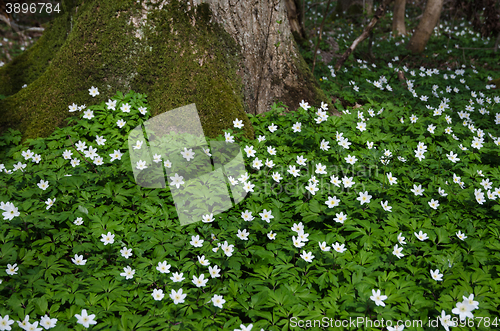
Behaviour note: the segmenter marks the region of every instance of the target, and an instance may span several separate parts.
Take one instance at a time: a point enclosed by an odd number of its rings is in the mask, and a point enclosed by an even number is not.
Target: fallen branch
[[[337,71],[341,68],[344,63],[355,49],[359,43],[366,39],[380,19],[385,13],[386,7],[394,0],[384,0],[382,4],[378,7],[371,21],[365,28],[362,33],[345,52],[338,60],[335,66],[335,71]]]
[[[28,27],[16,24],[15,22],[11,20],[7,17],[1,14],[0,15],[0,21],[2,21],[6,23],[9,26],[16,32],[18,32],[21,30],[30,31],[41,32],[45,31],[43,27]]]

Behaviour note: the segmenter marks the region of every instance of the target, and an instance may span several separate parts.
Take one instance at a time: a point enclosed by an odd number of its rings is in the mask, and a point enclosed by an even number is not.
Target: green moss
[[[6,95],[10,95],[14,94],[21,89],[24,84],[30,84],[43,74],[46,70],[54,56],[64,43],[71,26],[70,18],[71,4],[64,0],[61,7],[63,14],[47,24],[45,32],[34,45],[0,70],[0,94]]]
[[[194,102],[198,108],[203,127],[207,136],[214,137],[232,125],[234,118],[244,119],[246,137],[253,138],[253,129],[243,109],[243,100],[241,84],[236,74],[238,49],[233,39],[220,27],[209,22],[210,12],[207,5],[202,5],[186,13],[185,4],[175,1],[149,17],[154,23],[154,28],[143,27],[144,37],[140,39],[135,37],[135,29],[130,22],[131,15],[141,16],[140,7],[134,0],[122,1],[105,0],[88,2],[79,1],[74,4],[79,8],[73,16],[71,32],[65,20],[56,20],[47,30],[47,38],[53,33],[60,36],[65,29],[70,33],[42,74],[43,67],[39,66],[38,75],[29,76],[33,79],[26,89],[13,89],[14,94],[0,102],[3,115],[0,119],[0,131],[10,127],[18,129],[23,133],[23,139],[49,136],[56,127],[64,126],[66,118],[73,115],[67,111],[70,104],[94,104],[106,100],[118,91],[127,92],[131,89],[147,94],[153,115]],[[94,98],[90,97],[88,90],[91,86],[99,87],[100,95]],[[17,65],[13,64],[6,69],[17,70]]]
[[[196,104],[205,134],[213,138],[222,133],[223,129],[233,126],[232,122],[236,117],[243,120],[246,136],[253,139],[254,131],[244,110],[242,82],[236,72],[239,64],[239,47],[231,36],[225,32],[223,28],[210,22],[211,13],[207,4],[203,4],[185,13],[187,6],[180,2],[173,2],[161,11],[154,11],[149,18],[155,27],[146,32],[146,37],[153,48],[144,52],[141,56],[143,60],[137,69],[138,74],[132,85],[134,90],[149,90],[148,101],[156,111],[153,115],[191,103]]]

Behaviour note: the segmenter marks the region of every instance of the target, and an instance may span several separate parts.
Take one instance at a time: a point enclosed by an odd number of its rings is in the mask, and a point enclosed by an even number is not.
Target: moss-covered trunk
[[[69,117],[68,106],[74,103],[78,105],[96,103],[106,100],[118,91],[126,92],[131,89],[148,95],[148,101],[153,115],[191,103],[196,103],[206,135],[214,137],[230,126],[235,118],[244,119],[247,136],[253,136],[253,131],[245,112],[260,113],[267,111],[274,101],[282,101],[293,108],[303,99],[315,104],[326,101],[326,97],[319,89],[306,64],[298,52],[288,24],[285,4],[280,0],[256,2],[240,1],[233,5],[225,0],[194,1],[116,0],[84,1],[80,0],[63,0],[63,14],[51,22],[44,35],[33,47],[0,70],[0,94],[10,95],[0,102],[0,132],[9,127],[21,129],[24,139],[50,135],[55,127],[65,125],[65,119]],[[88,91],[91,86],[98,87],[100,94],[93,99]]]

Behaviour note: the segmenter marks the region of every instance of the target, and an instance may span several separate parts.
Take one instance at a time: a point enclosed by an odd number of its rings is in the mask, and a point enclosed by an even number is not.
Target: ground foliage
[[[325,105],[310,107],[305,99],[297,113],[286,112],[286,105],[277,102],[267,114],[249,117],[258,139],[248,140],[238,122],[217,140],[234,141],[244,150],[247,175],[235,180],[250,192],[246,199],[230,211],[184,227],[179,226],[169,189],[145,189],[134,184],[126,135],[133,128],[151,117],[146,96],[138,93],[117,94],[97,105],[68,105],[78,116],[65,128],[57,129],[49,138],[30,140],[22,145],[19,132],[11,131],[2,137],[0,159],[0,198],[3,216],[0,222],[0,297],[0,317],[20,321],[28,315],[31,324],[45,316],[58,319],[53,330],[84,330],[77,317],[85,309],[98,322],[89,328],[96,330],[232,330],[236,329],[271,330],[299,329],[298,320],[343,320],[360,317],[375,320],[407,321],[422,320],[423,327],[406,325],[405,330],[435,330],[444,328],[437,319],[444,312],[460,323],[459,314],[451,313],[466,297],[478,302],[472,316],[452,330],[482,330],[498,328],[500,252],[499,196],[500,192],[499,151],[500,95],[488,82],[496,74],[491,67],[492,53],[460,50],[464,45],[490,47],[493,41],[480,38],[465,25],[442,25],[423,56],[411,57],[402,49],[409,37],[374,38],[373,54],[384,61],[367,62],[362,51],[337,74],[326,65],[317,68],[323,88],[342,101],[335,104],[343,116],[329,116]],[[341,32],[346,38],[341,50],[358,31],[346,24]],[[355,326],[337,329],[392,330],[386,327]],[[192,282],[202,274],[208,281],[203,288]],[[388,298],[374,301],[374,289]],[[394,73],[402,71],[406,79],[400,81]]]

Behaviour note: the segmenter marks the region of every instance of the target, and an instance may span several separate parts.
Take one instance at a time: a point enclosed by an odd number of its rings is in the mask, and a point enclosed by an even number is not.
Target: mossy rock
[[[233,125],[234,118],[243,119],[245,134],[249,139],[254,137],[253,128],[244,110],[242,81],[236,73],[239,62],[239,47],[234,40],[222,27],[210,22],[210,10],[206,3],[188,10],[184,2],[172,1],[161,10],[151,10],[147,21],[155,23],[137,27],[131,23],[131,16],[141,17],[143,8],[134,0],[73,1],[64,0],[62,4],[64,14],[50,22],[43,37],[31,48],[0,70],[0,93],[9,96],[0,101],[0,132],[10,127],[18,129],[23,133],[23,140],[51,135],[55,128],[65,126],[67,118],[74,115],[67,110],[72,103],[89,105],[105,101],[119,91],[126,93],[131,90],[148,95],[148,102],[153,116],[192,103],[196,104],[205,134],[209,137],[214,138]],[[94,98],[90,96],[88,89],[92,86],[98,87],[100,94]],[[20,88],[27,83],[27,88]]]

